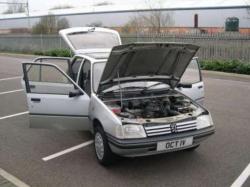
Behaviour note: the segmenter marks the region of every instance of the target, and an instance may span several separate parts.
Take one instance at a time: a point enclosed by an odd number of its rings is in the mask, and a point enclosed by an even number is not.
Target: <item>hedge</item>
[[[218,71],[225,72],[233,73],[244,74],[250,75],[250,63],[239,61],[241,60],[202,60],[201,62],[200,60],[201,69],[206,70]]]
[[[43,52],[39,51],[33,53],[36,55],[45,56],[62,57],[71,57],[72,55],[71,51],[66,49],[53,49],[55,50],[51,50]]]

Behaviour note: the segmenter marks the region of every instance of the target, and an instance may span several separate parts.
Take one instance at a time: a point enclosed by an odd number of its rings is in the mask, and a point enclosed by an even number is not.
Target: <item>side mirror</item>
[[[79,90],[77,89],[78,90],[71,91],[69,92],[69,96],[70,98],[82,95],[84,94]]]
[[[192,84],[188,83],[179,83],[177,86],[177,88],[192,88]]]

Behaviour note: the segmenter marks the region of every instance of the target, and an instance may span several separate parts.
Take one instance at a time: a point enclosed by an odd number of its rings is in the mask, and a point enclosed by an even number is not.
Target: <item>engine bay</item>
[[[197,109],[196,105],[192,104],[191,100],[180,94],[176,93],[174,94],[167,95],[161,96],[155,96],[131,98],[125,98],[121,100],[119,99],[115,99],[110,101],[106,101],[105,103],[109,108],[112,111],[117,115],[122,118],[135,119],[142,118],[147,119],[158,118],[162,118],[176,116],[183,114],[188,114],[192,115],[192,111],[193,112]]]

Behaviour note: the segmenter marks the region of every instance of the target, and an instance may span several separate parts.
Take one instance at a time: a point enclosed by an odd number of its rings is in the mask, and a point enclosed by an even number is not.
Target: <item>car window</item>
[[[44,57],[46,58],[41,58],[35,59],[35,61],[33,62],[47,63],[53,64],[57,66],[62,70],[68,75],[70,76],[70,69],[69,65],[70,67],[69,59],[65,58],[66,59],[60,58],[50,58]]]
[[[107,32],[93,31],[95,32],[82,32],[67,34],[68,38],[75,49],[81,49],[100,48],[112,48],[113,46],[120,45],[120,41],[118,36],[116,34]]]
[[[188,66],[183,75],[180,82],[183,83],[187,83],[191,84],[196,83],[201,81],[200,72],[198,63],[196,59],[193,59]]]
[[[89,61],[87,60],[85,60],[84,64],[83,62],[82,71],[82,76],[79,78],[83,80],[82,81],[81,80],[80,85],[85,92],[90,96],[91,92],[91,65]]]
[[[75,57],[77,58],[73,59],[71,67],[72,67],[72,71],[73,77],[72,77],[74,81],[76,81],[80,66],[83,59],[82,57]]]
[[[30,70],[25,72],[27,72],[27,77],[29,89],[30,93],[37,93],[42,94],[44,93],[49,94],[53,94],[68,95],[70,91],[74,91],[74,86],[72,82],[60,71],[55,67],[51,65],[39,64],[33,64],[27,67]]]

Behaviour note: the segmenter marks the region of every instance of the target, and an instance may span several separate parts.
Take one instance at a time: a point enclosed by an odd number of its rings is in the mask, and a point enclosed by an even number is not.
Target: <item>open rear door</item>
[[[24,79],[26,91],[28,107],[29,108],[30,124],[31,127],[44,128],[50,128],[66,130],[66,129],[73,130],[89,130],[89,120],[88,115],[90,98],[70,77],[57,66],[53,64],[45,63],[23,63],[23,67]]]

